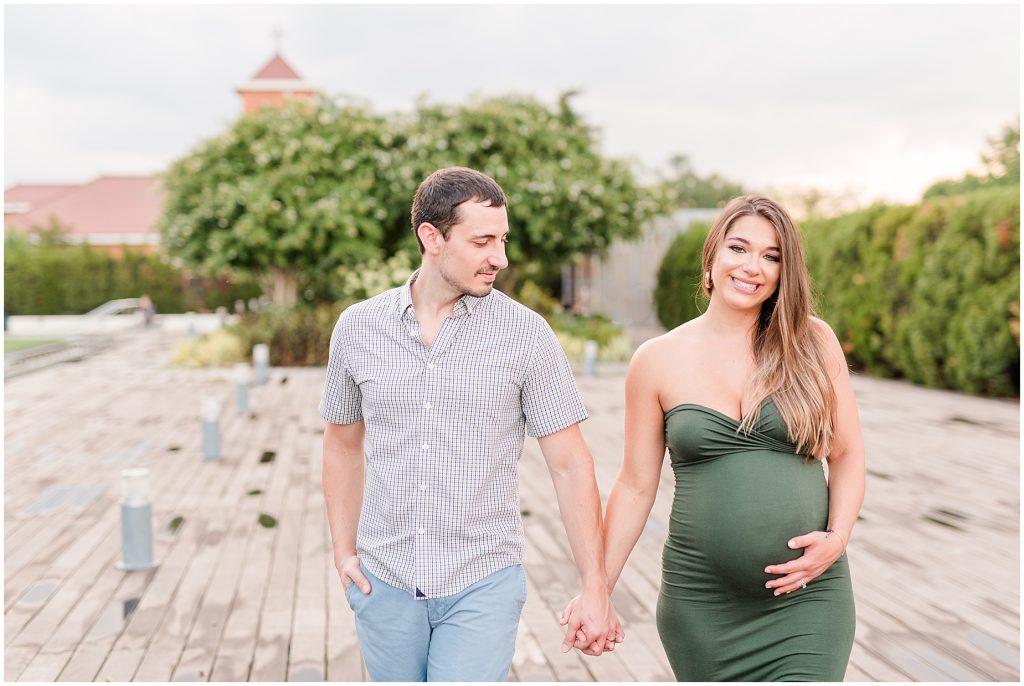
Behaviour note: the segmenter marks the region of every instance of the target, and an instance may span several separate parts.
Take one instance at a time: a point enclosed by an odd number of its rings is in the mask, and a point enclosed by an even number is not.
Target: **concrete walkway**
[[[5,679],[11,681],[364,680],[351,617],[332,566],[320,483],[322,423],[315,412],[323,380],[323,369],[274,369],[269,384],[251,389],[251,412],[235,413],[230,370],[189,370],[168,368],[174,335],[144,330],[81,362],[62,364],[10,380],[5,387]],[[1018,681],[1019,675],[1019,404],[922,389],[902,383],[855,378],[869,461],[867,501],[849,549],[858,613],[857,637],[847,681]],[[527,534],[528,592],[511,678],[523,681],[663,681],[672,679],[654,624],[661,551],[673,491],[668,468],[650,522],[616,590],[615,603],[626,624],[627,640],[614,654],[595,659],[559,652],[558,613],[576,589],[575,571],[555,507],[554,491],[535,440],[528,439],[520,466],[522,507]],[[119,471],[133,465],[151,469],[158,569],[142,572],[120,572]],[[592,417],[582,426],[595,455],[601,492],[606,498],[622,460],[622,367],[579,382]],[[223,458],[218,462],[201,461],[200,405],[209,396],[222,403]]]

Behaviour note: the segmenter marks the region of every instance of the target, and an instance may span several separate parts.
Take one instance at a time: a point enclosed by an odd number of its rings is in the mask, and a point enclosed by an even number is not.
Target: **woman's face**
[[[768,220],[756,215],[745,215],[736,220],[726,233],[724,239],[720,245],[711,268],[712,298],[718,297],[728,306],[738,309],[760,308],[763,302],[774,294],[778,286],[781,270],[781,251],[774,226]]]

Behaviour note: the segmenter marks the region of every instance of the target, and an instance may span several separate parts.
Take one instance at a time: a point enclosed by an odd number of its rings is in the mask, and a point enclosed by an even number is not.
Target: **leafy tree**
[[[228,268],[248,272],[258,277],[277,305],[293,305],[299,286],[311,286],[340,267],[354,267],[367,260],[382,257],[408,210],[409,189],[417,183],[409,164],[403,164],[405,141],[397,123],[355,105],[340,105],[323,100],[311,105],[294,102],[282,108],[265,108],[240,118],[227,133],[204,142],[184,158],[174,162],[164,177],[168,196],[159,226],[165,247],[189,266],[206,273],[216,273]],[[403,197],[404,204],[395,203],[395,197]]]
[[[670,208],[705,208],[722,207],[732,198],[747,192],[741,185],[714,174],[704,177],[695,172],[687,155],[676,154],[669,159],[670,174],[662,177],[658,190],[665,195],[664,200]]]
[[[513,96],[472,101],[462,105],[420,104],[414,113],[379,116],[363,107],[322,102],[259,111],[241,118],[228,133],[208,141],[172,166],[166,175],[168,199],[160,226],[168,250],[199,270],[241,269],[260,276],[277,304],[294,304],[300,286],[308,296],[332,298],[350,270],[384,262],[402,252],[419,255],[409,222],[410,199],[422,178],[439,167],[457,165],[475,168],[493,176],[508,192],[511,233],[508,250],[512,265],[498,285],[512,289],[520,276],[551,275],[572,254],[604,251],[614,238],[634,236],[649,217],[666,209],[657,197],[638,184],[625,162],[605,159],[596,150],[596,134],[571,107],[567,92],[553,110],[533,99]]]
[[[938,181],[926,190],[923,197],[927,199],[957,195],[961,195],[982,189],[989,188],[1020,186],[1020,127],[1018,122],[1004,127],[1000,134],[987,141],[989,149],[980,156],[987,172],[983,175],[966,174],[962,179]]]
[[[554,109],[532,98],[516,96],[472,100],[463,105],[419,103],[409,138],[409,156],[418,163],[421,176],[445,165],[471,166],[492,176],[507,191],[510,234],[507,250],[511,266],[500,277],[499,286],[508,291],[525,278],[543,281],[557,275],[561,264],[575,253],[603,253],[615,238],[635,237],[648,219],[669,209],[659,195],[638,184],[626,162],[604,158],[597,152],[597,132],[571,107],[572,91],[563,93]]]

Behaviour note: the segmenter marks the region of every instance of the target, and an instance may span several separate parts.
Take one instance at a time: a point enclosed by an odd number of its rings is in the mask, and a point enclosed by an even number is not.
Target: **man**
[[[504,681],[507,677],[527,588],[522,563],[523,530],[518,503],[517,465],[526,431],[537,438],[553,480],[564,525],[582,580],[581,612],[569,624],[563,651],[575,645],[597,655],[603,650],[611,621],[601,536],[601,511],[592,458],[577,424],[588,416],[558,341],[544,319],[492,287],[497,273],[506,266],[505,244],[509,232],[504,192],[490,177],[466,168],[445,168],[432,173],[417,189],[412,208],[412,227],[420,246],[422,263],[405,284],[344,310],[332,334],[329,368],[319,414],[328,422],[324,437],[323,482],[336,566],[356,619],[356,632],[369,675],[373,681]]]

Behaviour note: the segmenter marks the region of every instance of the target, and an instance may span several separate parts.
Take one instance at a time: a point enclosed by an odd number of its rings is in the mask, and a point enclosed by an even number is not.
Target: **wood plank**
[[[136,673],[135,681],[169,681],[172,675],[195,617],[200,598],[206,587],[220,553],[220,544],[225,532],[224,516],[215,512],[208,522],[208,527],[198,551],[190,562],[188,570],[174,597],[172,604],[168,607],[155,640],[150,643]]]
[[[257,632],[253,629],[259,625],[263,605],[270,579],[274,544],[281,527],[280,522],[277,527],[270,529],[259,526],[254,528],[246,556],[247,560],[225,628],[222,641],[213,666],[213,681],[234,681],[249,680],[257,642]],[[293,451],[279,449],[278,456],[272,464],[275,478],[267,482],[267,489],[262,497],[261,509],[279,515],[283,506],[289,466]],[[285,427],[289,437],[294,429]]]
[[[128,337],[115,352],[17,379],[5,387],[5,614],[7,679],[210,679],[232,681],[266,678],[366,680],[350,612],[335,571],[323,511],[319,457],[323,425],[314,413],[325,370],[273,370],[271,383],[250,390],[255,419],[232,412],[230,370],[184,370],[162,366],[174,337],[152,332],[148,339]],[[849,548],[857,608],[857,636],[845,680],[1019,680],[1019,403],[974,398],[855,376],[870,470],[863,515]],[[530,592],[517,637],[510,680],[670,680],[671,676],[654,621],[662,565],[661,558],[675,484],[666,462],[646,529],[627,563],[614,598],[628,637],[614,654],[595,659],[562,654],[558,614],[580,586],[545,463],[535,440],[527,439],[519,466],[526,541],[525,562]],[[147,577],[118,575],[111,565],[120,553],[117,471],[133,457],[152,468],[155,524],[159,527],[176,514],[186,517],[177,537],[158,537],[157,554],[163,565]],[[605,499],[622,463],[622,370],[579,382],[592,418],[581,427],[594,455],[596,480]],[[16,514],[51,487],[87,485],[103,478],[108,491],[75,517],[64,506],[20,520]],[[223,400],[224,459],[217,464],[199,460],[198,400],[209,394]],[[123,628],[106,634],[95,627],[130,593],[141,600]],[[254,524],[259,511],[278,518],[275,530]],[[276,461],[261,465],[256,458],[264,448],[278,452]],[[46,580],[57,584],[49,596],[35,586]]]
[[[302,534],[301,550],[298,558],[299,564],[295,608],[291,630],[291,645],[288,657],[287,681],[322,681],[326,679],[327,584],[330,579],[326,574],[322,561],[329,555],[325,543],[326,515],[322,492],[322,455],[316,450],[318,441],[312,441],[306,438],[303,453],[309,456],[307,473],[304,480],[310,485],[306,495],[304,518],[300,527]]]

